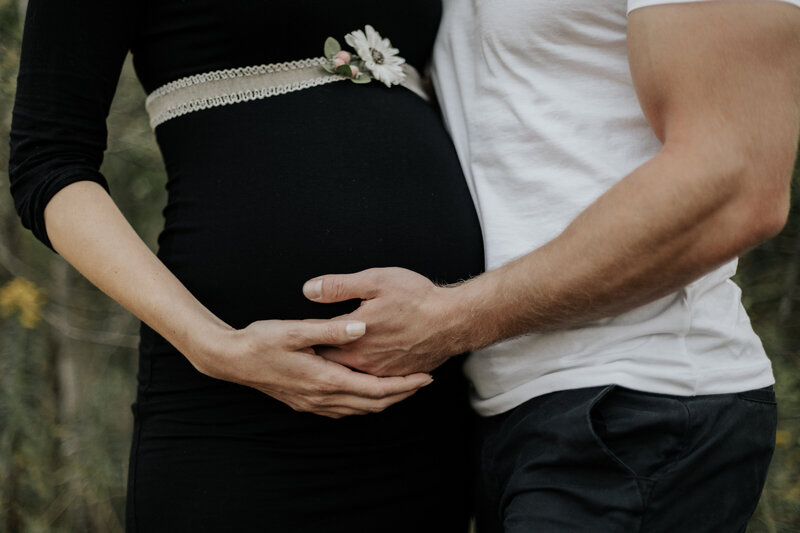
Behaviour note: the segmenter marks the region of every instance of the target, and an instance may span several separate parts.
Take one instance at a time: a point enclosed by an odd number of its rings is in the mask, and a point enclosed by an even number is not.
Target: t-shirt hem
[[[645,7],[665,4],[688,3],[695,3],[713,1],[721,1],[719,0],[628,0],[627,14],[630,14],[633,10]],[[772,1],[781,2],[791,4],[800,7],[800,0],[769,0]]]
[[[481,398],[473,394],[471,401],[473,408],[480,416],[487,417],[504,413],[536,397],[555,392],[584,388],[612,385],[612,384],[644,392],[682,396],[689,396],[736,393],[766,387],[775,384],[771,362],[766,359],[758,363],[734,368],[716,369],[678,376],[671,376],[669,380],[665,380],[664,376],[636,375],[630,373],[608,372],[589,367],[550,374],[525,383],[509,391],[487,398]]]

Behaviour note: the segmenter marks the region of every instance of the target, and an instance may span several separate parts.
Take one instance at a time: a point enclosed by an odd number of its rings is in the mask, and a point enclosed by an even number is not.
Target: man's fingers
[[[326,321],[290,321],[285,322],[286,347],[298,351],[314,345],[340,345],[349,343],[363,336],[366,331],[366,325],[363,321],[345,320],[328,320]]]
[[[359,368],[353,364],[352,357],[350,353],[335,347],[317,347],[315,350],[315,354],[335,363],[351,368]]]
[[[327,361],[331,365],[335,365],[336,370],[332,375],[332,380],[331,384],[337,392],[348,393],[352,395],[370,399],[381,399],[407,392],[415,391],[422,387],[431,384],[434,379],[427,373],[418,373],[407,376],[379,377],[354,371],[335,363]]]
[[[330,303],[344,301],[352,299],[371,299],[377,295],[378,285],[371,270],[367,270],[353,274],[332,274],[315,278],[306,282],[303,287],[303,293],[310,300],[321,303]]]

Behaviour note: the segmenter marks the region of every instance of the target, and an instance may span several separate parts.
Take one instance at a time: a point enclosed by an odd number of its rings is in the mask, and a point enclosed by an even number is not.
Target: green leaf
[[[371,81],[371,77],[366,74],[362,73],[357,77],[351,78],[351,81],[358,84],[365,84],[370,82]]]
[[[348,77],[352,77],[352,71],[350,65],[346,64],[339,66],[335,68],[334,72],[337,74]]]
[[[329,73],[333,74],[334,72],[332,65],[326,62],[321,65],[322,68]]]
[[[338,41],[332,37],[328,37],[324,44],[324,54],[326,58],[331,59],[342,49]]]

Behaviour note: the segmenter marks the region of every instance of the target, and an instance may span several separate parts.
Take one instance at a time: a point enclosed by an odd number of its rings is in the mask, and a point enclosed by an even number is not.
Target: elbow
[[[744,251],[778,235],[787,224],[790,209],[792,176],[794,171],[797,146],[796,138],[782,142],[774,142],[767,146],[752,143],[752,139],[728,138],[728,142],[706,152],[705,167],[711,188],[716,194],[711,195],[723,200],[723,216]]]
[[[9,190],[15,210],[20,218],[24,227],[31,229],[31,216],[34,193],[30,183],[22,169],[22,165],[18,160],[17,153],[12,149],[9,159],[8,171],[9,183]]]
[[[713,255],[716,261],[726,261],[738,256],[779,234],[787,224],[790,204],[790,189],[793,161],[788,165],[764,165],[762,160],[756,162],[740,153],[726,152],[725,157],[703,159],[704,166],[698,164],[694,169],[703,168],[699,173],[694,174],[692,192],[701,219],[705,220],[709,238],[707,252]]]
[[[747,177],[742,181],[750,185],[742,187],[734,202],[732,216],[736,217],[743,249],[749,249],[776,236],[783,230],[787,223],[790,209],[790,194],[791,172],[783,172],[778,176],[770,177],[761,172]]]
[[[755,208],[750,217],[750,222],[753,234],[753,241],[757,244],[776,236],[783,230],[787,223],[789,214],[789,200],[787,194],[785,199],[781,198],[774,199],[772,198]]]
[[[747,228],[745,229],[746,241],[749,241],[749,247],[755,246],[774,237],[780,233],[786,225],[788,218],[788,210],[778,209],[758,209],[748,217],[745,221]]]
[[[108,190],[108,185],[94,165],[71,161],[67,164],[56,156],[48,161],[42,161],[42,158],[30,157],[26,159],[16,157],[13,153],[9,163],[10,190],[14,205],[24,227],[32,231],[35,236],[48,247],[52,248],[47,232],[44,216],[45,208],[53,196],[68,185],[80,181],[94,181]]]

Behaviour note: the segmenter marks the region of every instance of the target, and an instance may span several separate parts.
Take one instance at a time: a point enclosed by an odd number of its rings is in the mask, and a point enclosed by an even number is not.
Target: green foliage
[[[10,200],[7,172],[8,136],[19,57],[23,1],[0,0],[0,288],[5,289],[5,318],[0,317],[0,532],[122,532],[124,528],[124,500],[132,420],[130,406],[135,394],[137,321],[67,267],[64,261],[35,240],[21,225]],[[144,96],[130,65],[126,63],[109,119],[111,134],[103,168],[116,201],[146,241],[153,245],[161,225],[160,207],[165,203],[163,166],[143,106]],[[43,289],[44,305],[40,310],[34,306],[30,287],[18,281],[24,279]],[[25,317],[36,326],[29,330],[19,320]],[[31,316],[41,310],[41,321],[30,321]]]
[[[786,227],[781,234],[752,251],[741,259],[737,280],[743,291],[743,300],[753,323],[772,361],[776,379],[776,391],[779,407],[779,420],[776,449],[767,483],[758,509],[748,529],[749,533],[786,533],[800,531],[800,215],[797,208],[800,204],[800,164],[795,171],[792,204],[794,208]]]
[[[341,52],[341,47],[339,43],[336,39],[332,37],[328,37],[324,44],[324,56],[328,59],[333,59],[340,50]]]

